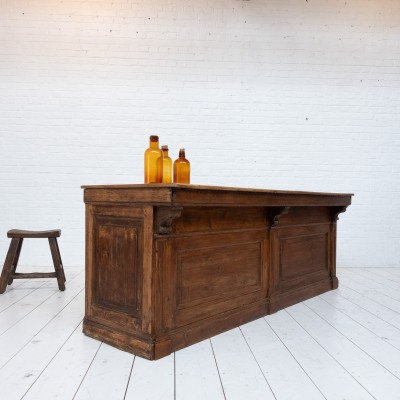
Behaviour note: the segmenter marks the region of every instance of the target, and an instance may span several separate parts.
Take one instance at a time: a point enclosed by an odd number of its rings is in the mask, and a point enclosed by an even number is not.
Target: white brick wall
[[[177,156],[178,147],[185,146],[192,165],[192,182],[202,184],[355,193],[353,204],[341,218],[338,231],[338,266],[400,266],[400,156],[400,0],[213,0],[83,0],[79,1],[43,0],[0,0],[0,267],[9,243],[5,232],[11,228],[62,228],[60,246],[65,265],[84,265],[84,209],[80,184],[141,183],[143,178],[142,156],[150,134],[159,134],[162,144],[170,144],[172,158]],[[31,265],[52,264],[46,242],[26,241],[20,264]]]

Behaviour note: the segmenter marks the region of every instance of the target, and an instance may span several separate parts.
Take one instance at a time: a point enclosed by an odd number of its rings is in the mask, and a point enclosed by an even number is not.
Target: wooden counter
[[[86,305],[83,331],[87,335],[148,359],[158,359],[186,346],[337,287],[336,268],[336,224],[338,217],[351,202],[351,194],[319,193],[263,190],[172,184],[83,186],[86,206]]]

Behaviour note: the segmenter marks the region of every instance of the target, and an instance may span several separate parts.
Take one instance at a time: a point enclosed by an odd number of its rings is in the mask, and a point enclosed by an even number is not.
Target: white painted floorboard
[[[130,378],[129,383],[125,399],[134,400],[140,399],[145,400],[161,399],[166,400],[174,399],[175,395],[175,387],[174,380],[175,376],[174,353],[161,359],[156,362],[147,360],[136,356]]]
[[[301,322],[293,317],[301,313],[301,309],[296,313],[289,313],[284,310],[270,316],[266,319],[272,328],[282,340],[293,356],[302,366],[310,378],[319,389],[322,395],[327,399],[373,399],[350,373],[347,369],[336,360],[329,351],[327,351],[315,337],[314,329],[317,332],[322,328],[316,319],[306,315]],[[310,334],[310,325],[307,331],[302,324],[308,323],[311,325],[316,322],[318,323]],[[336,346],[336,341],[328,337],[327,341]],[[324,336],[327,332],[321,332]]]
[[[101,343],[98,351],[93,357],[92,362],[73,400],[106,399],[123,399],[125,394],[131,373],[135,356],[129,353],[121,351],[104,343]]]
[[[265,319],[262,318],[244,325],[240,328],[253,354],[269,384],[276,398],[284,400],[296,399],[300,387],[304,399],[311,400],[325,399],[322,394],[306,372],[304,368],[292,354],[282,340],[272,329]]]
[[[220,379],[219,373],[210,339],[206,340],[181,350],[175,353],[176,399],[181,400],[190,399],[194,400],[213,399],[217,400],[224,399],[224,395]]]
[[[369,400],[400,400],[400,268],[374,268],[338,269],[339,289],[321,295],[196,344],[160,360],[152,362],[122,351],[87,337],[82,332],[82,321],[84,314],[84,268],[67,269],[67,290],[59,293],[55,279],[17,280],[0,298],[0,399],[50,400],[54,399],[77,400],[117,400],[132,399],[146,400],[233,400],[238,399],[313,400],[328,399]]]
[[[222,384],[226,398],[240,400],[245,398],[249,400],[258,399],[275,399],[272,391],[262,371],[247,344],[239,328],[236,328],[216,336],[211,339],[215,356],[221,379]]]

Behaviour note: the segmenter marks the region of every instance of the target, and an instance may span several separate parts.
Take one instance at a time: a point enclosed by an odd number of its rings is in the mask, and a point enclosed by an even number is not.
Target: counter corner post
[[[330,265],[330,274],[331,280],[332,290],[337,289],[339,285],[339,281],[337,277],[336,270],[336,264],[337,242],[337,222],[339,219],[340,214],[346,212],[348,205],[344,205],[340,206],[332,206],[330,209],[331,224],[330,233],[331,238],[330,243],[331,250],[330,251],[331,256]]]

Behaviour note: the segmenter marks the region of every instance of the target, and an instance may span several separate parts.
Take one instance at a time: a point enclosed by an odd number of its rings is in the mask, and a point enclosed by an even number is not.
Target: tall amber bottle
[[[163,157],[158,159],[158,163],[161,164],[162,172],[162,183],[172,183],[172,177],[173,179],[172,172],[172,166],[173,168],[172,159],[168,156],[169,150],[167,145],[163,145],[161,148],[163,155]],[[160,168],[160,165],[157,167]]]
[[[163,154],[159,147],[159,140],[158,136],[152,135],[150,138],[150,144],[149,148],[145,151],[144,156],[144,183],[162,183],[162,162],[160,167],[158,163],[158,159],[160,158],[162,159]]]
[[[185,158],[185,149],[180,149],[179,153],[179,157],[174,163],[174,183],[179,183],[190,184],[190,165],[189,161]]]

